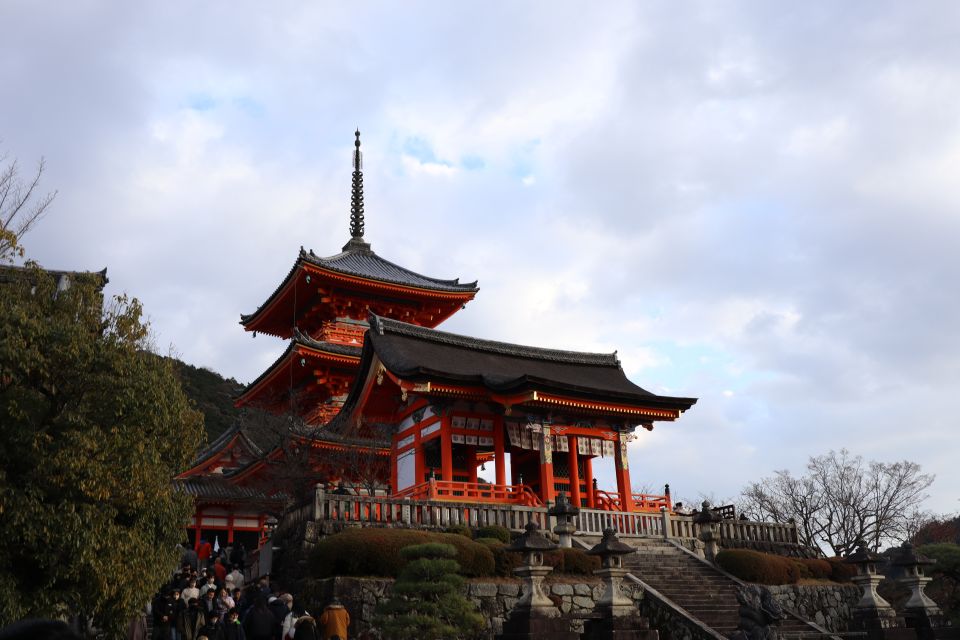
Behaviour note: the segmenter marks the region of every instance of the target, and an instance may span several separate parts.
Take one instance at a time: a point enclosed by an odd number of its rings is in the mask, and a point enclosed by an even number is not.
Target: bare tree
[[[41,159],[34,174],[26,180],[21,179],[17,160],[8,160],[6,155],[0,159],[0,164],[4,165],[0,170],[0,263],[11,263],[15,259],[24,255],[21,239],[43,215],[56,196],[56,190],[40,197],[36,193],[46,163]]]
[[[868,462],[843,450],[809,458],[806,475],[796,478],[787,471],[778,471],[773,476],[748,485],[741,494],[740,509],[753,519],[783,522],[795,520],[801,543],[814,548],[825,547],[835,555],[845,555],[852,552],[860,539],[877,551],[882,545],[907,540],[922,517],[920,506],[927,496],[925,492],[934,480],[934,476],[922,473],[920,465],[907,461],[888,463],[873,461]]]

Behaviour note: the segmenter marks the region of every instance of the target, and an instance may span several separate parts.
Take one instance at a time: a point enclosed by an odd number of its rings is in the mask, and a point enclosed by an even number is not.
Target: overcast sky
[[[478,298],[442,328],[475,336],[560,348],[617,352],[630,379],[654,392],[700,398],[683,419],[640,434],[630,453],[634,485],[657,488],[668,481],[680,496],[734,496],[746,482],[782,468],[801,470],[808,456],[843,447],[879,461],[911,459],[937,475],[928,508],[955,513],[960,485],[956,424],[960,373],[960,4],[953,2],[479,2],[475,3],[45,2],[7,0],[0,5],[0,135],[3,150],[29,169],[46,157],[45,188],[60,191],[48,215],[25,242],[29,255],[52,269],[109,270],[109,293],[128,293],[142,299],[160,344],[191,363],[249,383],[284,350],[281,340],[243,332],[238,316],[256,309],[288,273],[301,245],[321,255],[336,254],[347,239],[353,128],[363,131],[368,239],[379,255],[429,276],[480,281]]]

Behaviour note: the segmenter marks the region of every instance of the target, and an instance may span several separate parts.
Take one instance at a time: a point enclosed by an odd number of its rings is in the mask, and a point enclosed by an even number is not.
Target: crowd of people
[[[185,545],[181,560],[181,567],[153,599],[146,614],[152,621],[152,640],[346,640],[350,618],[345,608],[336,599],[329,603],[320,615],[313,616],[289,593],[273,586],[268,577],[262,577],[252,584],[244,584],[245,549],[239,544],[228,550],[214,550],[208,541],[201,540],[196,548]],[[146,616],[131,621],[128,633],[129,640],[147,640]]]

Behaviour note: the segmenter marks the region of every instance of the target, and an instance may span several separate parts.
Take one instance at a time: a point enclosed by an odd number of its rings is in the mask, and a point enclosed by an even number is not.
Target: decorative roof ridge
[[[370,328],[379,335],[392,334],[405,336],[443,344],[517,357],[571,364],[614,367],[620,369],[620,362],[615,352],[609,354],[571,351],[529,346],[483,339],[431,329],[387,318],[371,313],[369,317]]]
[[[366,243],[355,244],[352,239],[344,248],[341,253],[326,257],[317,256],[312,250],[307,252],[301,251],[300,258],[313,265],[332,269],[340,273],[345,271],[330,263],[356,253],[372,256],[377,260],[387,264],[407,274],[441,285],[477,291],[478,280],[467,283],[460,283],[459,278],[445,280],[423,275],[384,258],[378,254]],[[354,274],[371,279],[390,282],[370,275]],[[417,286],[406,283],[396,283],[407,286]]]
[[[330,350],[335,352],[347,350],[353,355],[359,357],[362,349],[362,345],[353,345],[317,340],[304,333],[295,327],[292,337],[292,342],[300,345],[319,350],[327,350],[332,347]]]

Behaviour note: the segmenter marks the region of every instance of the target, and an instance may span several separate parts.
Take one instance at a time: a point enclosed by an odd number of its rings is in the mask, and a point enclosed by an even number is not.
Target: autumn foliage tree
[[[148,332],[139,301],[122,296],[103,305],[101,275],[72,275],[66,288],[36,265],[21,269],[9,268],[0,289],[0,547],[0,626],[20,618],[82,615],[117,638],[131,615],[145,604],[177,562],[176,542],[180,541],[191,510],[190,499],[172,490],[170,478],[185,467],[204,440],[201,415],[190,408],[169,362],[148,352]]]

